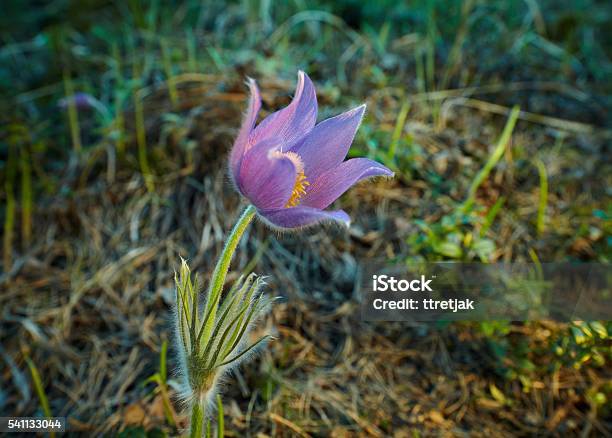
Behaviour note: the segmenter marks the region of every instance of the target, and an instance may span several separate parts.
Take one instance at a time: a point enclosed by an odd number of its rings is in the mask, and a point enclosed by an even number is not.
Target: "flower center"
[[[303,162],[300,156],[296,153],[291,151],[287,152],[282,152],[282,150],[274,150],[270,152],[270,157],[281,158],[288,158],[294,165],[297,173],[292,192],[290,197],[285,206],[285,208],[295,207],[295,206],[299,205],[301,197],[306,193],[306,187],[310,185],[310,184],[305,175]]]
[[[306,193],[306,187],[310,185],[303,171],[300,171],[297,175],[293,189],[290,197],[285,206],[285,208],[296,207],[300,202],[301,197]]]

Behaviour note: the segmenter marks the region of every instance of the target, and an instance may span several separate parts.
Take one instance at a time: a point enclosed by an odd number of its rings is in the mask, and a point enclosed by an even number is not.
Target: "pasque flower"
[[[176,288],[176,306],[175,317],[180,370],[184,385],[184,397],[191,407],[190,437],[201,437],[208,422],[208,407],[222,377],[231,369],[251,357],[271,337],[267,334],[249,345],[248,336],[257,320],[264,315],[273,300],[260,292],[264,279],[253,274],[240,277],[228,291],[223,292],[226,277],[235,251],[241,238],[256,213],[274,227],[289,229],[311,225],[328,219],[349,224],[349,217],[343,210],[329,211],[325,209],[356,182],[374,176],[393,176],[392,172],[379,163],[363,158],[344,161],[364,113],[365,104],[315,125],[317,114],[317,104],[314,86],[306,74],[299,71],[297,88],[293,101],[285,108],[272,114],[255,126],[262,99],[254,80],[249,80],[251,95],[247,114],[231,153],[230,162],[231,176],[238,189],[250,202],[231,231],[213,271],[205,294],[201,294],[186,262],[182,261],[180,273],[175,276]]]
[[[365,104],[315,125],[317,116],[317,103],[314,85],[306,74],[300,70],[296,91],[292,102],[286,107],[268,116],[256,126],[256,121],[261,105],[261,97],[254,79],[247,80],[251,95],[245,119],[232,149],[230,159],[230,173],[237,188],[257,210],[258,215],[271,225],[281,228],[305,227],[328,219],[349,224],[350,217],[342,210],[324,210],[359,180],[376,176],[393,176],[393,172],[381,164],[365,158],[357,158],[344,161],[362,119],[365,109]]]
[[[58,107],[63,110],[67,109],[69,104],[73,103],[78,110],[87,110],[95,107],[96,99],[91,95],[87,93],[82,92],[78,92],[70,96],[62,98],[58,101]]]

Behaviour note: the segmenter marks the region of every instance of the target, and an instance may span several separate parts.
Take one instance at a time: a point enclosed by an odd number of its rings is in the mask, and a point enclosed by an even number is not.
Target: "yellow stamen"
[[[295,206],[299,205],[301,197],[306,193],[306,187],[310,185],[310,184],[307,180],[305,175],[303,171],[300,171],[297,175],[293,190],[291,195],[284,208],[296,207]]]
[[[305,193],[306,195],[306,187],[310,185],[310,184],[305,175],[303,162],[300,156],[296,153],[291,151],[287,152],[283,152],[279,150],[274,150],[270,152],[270,157],[279,158],[285,158],[290,160],[294,165],[297,173],[293,189],[290,197],[285,206],[285,208],[295,207],[300,204],[300,200]]]

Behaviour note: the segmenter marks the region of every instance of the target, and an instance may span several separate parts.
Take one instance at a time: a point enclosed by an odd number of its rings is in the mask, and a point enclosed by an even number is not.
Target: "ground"
[[[516,12],[496,3],[454,2],[448,11],[433,1],[434,13],[413,6],[360,9],[348,2],[275,12],[251,3],[229,5],[226,12],[202,12],[202,27],[194,33],[169,30],[170,23],[188,19],[192,6],[141,10],[132,3],[129,10],[136,29],[112,40],[114,26],[92,23],[92,14],[116,21],[112,6],[70,16],[67,31],[19,14],[33,31],[19,30],[1,55],[11,59],[1,74],[14,78],[14,90],[3,90],[18,110],[4,108],[1,157],[3,240],[0,329],[0,412],[25,416],[45,413],[44,398],[52,415],[68,417],[75,434],[176,435],[189,422],[177,398],[172,311],[174,295],[173,273],[184,256],[205,283],[228,231],[245,205],[227,177],[227,156],[246,105],[245,75],[255,76],[263,93],[265,114],[289,103],[297,68],[308,70],[317,87],[321,119],[366,101],[369,108],[350,154],[378,159],[397,171],[394,179],[362,182],[336,203],[354,219],[350,229],[327,225],[297,233],[278,233],[257,221],[240,244],[228,282],[251,270],[269,277],[266,293],[282,297],[252,336],[268,331],[276,337],[254,360],[226,378],[222,390],[226,436],[609,436],[612,432],[609,322],[558,322],[415,324],[362,321],[359,309],[361,275],[367,265],[387,260],[526,261],[610,261],[610,99],[604,73],[611,71],[604,44],[584,45],[590,30],[596,35],[610,18],[609,8],[595,1],[586,6],[523,5]],[[89,92],[105,109],[57,106],[57,100],[72,90]],[[417,24],[408,32],[393,19],[376,18],[392,10]],[[148,379],[159,371],[166,345],[170,346],[160,374],[161,382]],[[514,105],[521,109],[511,132],[508,123]],[[489,26],[498,21],[508,25],[496,37]],[[39,63],[18,75],[27,58]],[[40,49],[36,34],[48,39]],[[170,410],[164,408],[164,394],[171,400]],[[444,27],[445,12],[453,19]]]

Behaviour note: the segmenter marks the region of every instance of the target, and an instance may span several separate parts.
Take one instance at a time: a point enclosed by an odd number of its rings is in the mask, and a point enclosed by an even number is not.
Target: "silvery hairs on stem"
[[[255,323],[267,312],[273,299],[260,292],[265,283],[263,278],[254,274],[240,276],[223,298],[221,289],[211,288],[205,298],[199,290],[197,276],[192,278],[191,271],[186,261],[182,260],[180,272],[175,274],[176,292],[176,304],[175,315],[180,373],[183,380],[184,391],[181,395],[183,400],[194,408],[196,405],[204,411],[210,406],[217,391],[220,379],[230,370],[251,357],[259,347],[272,337],[267,334],[249,345],[247,338]],[[204,297],[204,303],[199,301]]]

